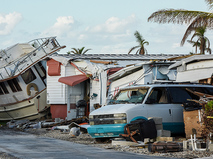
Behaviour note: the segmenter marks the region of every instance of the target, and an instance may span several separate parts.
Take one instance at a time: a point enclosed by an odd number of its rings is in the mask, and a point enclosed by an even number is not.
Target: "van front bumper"
[[[114,124],[98,125],[91,125],[91,126],[87,128],[88,133],[94,138],[100,138],[111,137],[109,138],[114,137],[119,137],[119,134],[124,134],[124,127],[126,124],[126,123],[124,124]]]

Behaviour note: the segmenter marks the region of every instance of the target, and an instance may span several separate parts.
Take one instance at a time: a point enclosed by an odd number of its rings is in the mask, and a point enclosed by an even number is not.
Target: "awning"
[[[74,86],[90,78],[85,75],[81,74],[82,75],[78,75],[63,77],[59,78],[59,80],[58,81],[67,85]]]

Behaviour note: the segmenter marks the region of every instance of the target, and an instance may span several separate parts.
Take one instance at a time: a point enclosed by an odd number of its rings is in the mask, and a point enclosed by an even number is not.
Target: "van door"
[[[168,95],[167,91],[165,87],[156,87],[152,89],[145,103],[145,108],[147,109],[148,117],[161,117],[164,124],[165,125],[169,125],[172,121],[172,111],[171,104],[169,102]]]
[[[184,131],[183,111],[183,107],[182,105],[183,103],[188,101],[188,99],[192,99],[192,98],[187,90],[186,92],[186,88],[182,87],[170,87],[169,86],[168,91],[170,95],[171,101],[171,108],[172,118],[174,129],[173,131],[177,133],[183,133]]]

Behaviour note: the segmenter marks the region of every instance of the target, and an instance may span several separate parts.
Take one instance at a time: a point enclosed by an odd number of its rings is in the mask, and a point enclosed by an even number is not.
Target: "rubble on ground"
[[[182,143],[184,141],[188,143],[188,148],[177,152],[150,152],[148,148],[150,140],[146,139],[142,142],[134,143],[130,141],[129,145],[124,139],[120,138],[109,140],[109,142],[99,143],[86,132],[86,126],[88,122],[88,118],[80,118],[78,119],[74,119],[70,121],[63,120],[51,121],[42,121],[32,122],[24,120],[20,121],[12,121],[7,123],[7,128],[3,127],[9,131],[20,130],[29,133],[42,137],[49,137],[72,142],[89,145],[106,149],[112,149],[117,151],[126,152],[136,153],[141,154],[153,156],[171,157],[178,158],[200,158],[213,156],[213,151],[205,151],[193,150],[190,144],[190,140],[187,141],[186,138],[182,137],[158,137],[158,140],[169,140],[163,142],[168,142],[172,141],[178,143]],[[73,128],[77,128],[80,130],[80,134],[74,135],[69,131]],[[85,125],[79,129],[82,124]],[[1,153],[0,156],[1,158]]]

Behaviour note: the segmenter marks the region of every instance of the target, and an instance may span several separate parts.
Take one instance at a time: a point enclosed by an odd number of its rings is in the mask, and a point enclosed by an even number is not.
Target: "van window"
[[[207,88],[206,86],[205,91],[206,89],[206,94],[213,95],[213,89],[211,88]]]
[[[171,101],[172,103],[176,103],[181,104],[186,102],[190,100],[187,99],[194,99],[199,100],[199,97],[188,91],[187,91],[185,87],[170,87],[169,90]],[[192,88],[187,88],[190,89]]]
[[[167,93],[166,88],[153,88],[148,98],[146,103],[149,104],[157,104],[155,103],[162,104],[167,104],[168,102],[168,97]]]
[[[193,91],[194,91],[207,94],[209,95],[213,95],[213,89],[208,87],[189,87],[191,88],[187,88],[189,89]]]
[[[146,88],[129,89],[123,90],[118,93],[119,94],[115,96],[114,99],[110,101],[110,104],[128,103],[142,103],[143,100],[146,95],[146,94],[148,90],[148,88],[144,87]]]

